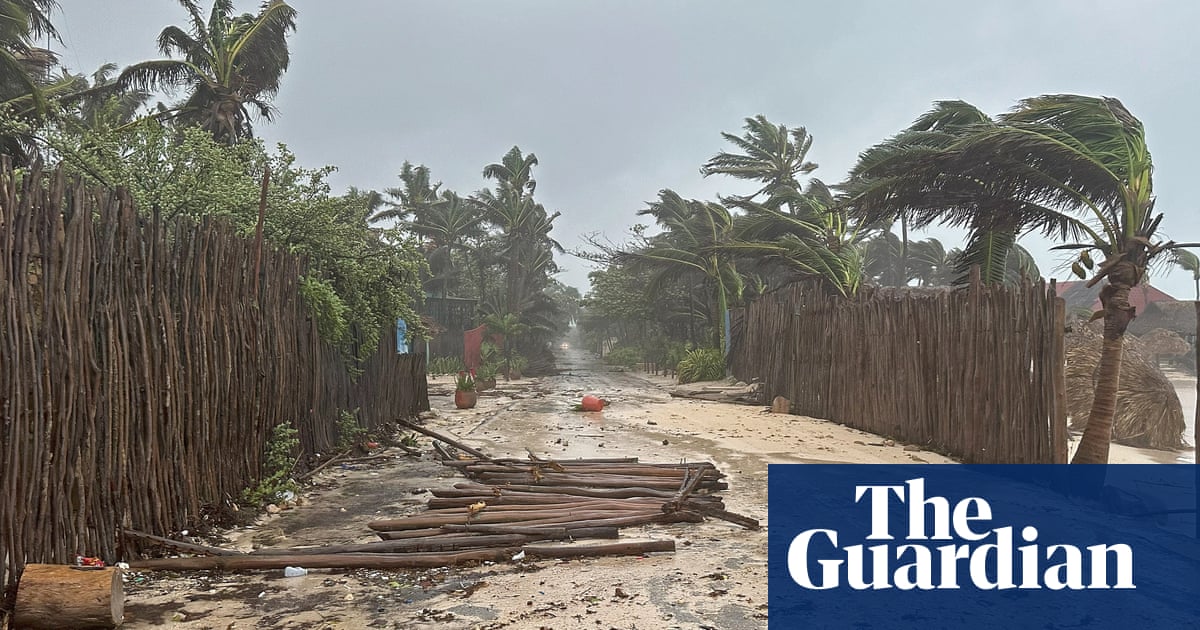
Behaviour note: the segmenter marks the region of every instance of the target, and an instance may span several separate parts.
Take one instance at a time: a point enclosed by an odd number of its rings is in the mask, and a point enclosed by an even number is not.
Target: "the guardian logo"
[[[787,549],[787,568],[792,580],[803,589],[824,590],[847,586],[855,590],[928,590],[959,589],[965,585],[985,590],[1004,589],[1093,590],[1098,589],[1135,589],[1133,574],[1133,552],[1128,544],[1094,544],[1083,549],[1069,544],[1039,544],[1039,530],[1030,524],[1016,532],[1012,526],[988,527],[993,517],[989,502],[980,497],[968,497],[952,505],[946,497],[926,495],[925,478],[907,479],[903,485],[855,485],[854,502],[869,506],[870,530],[867,541],[889,541],[870,545],[854,544],[839,548],[839,532],[832,529],[808,529],[793,537]],[[896,544],[889,507],[907,507],[907,531],[902,544]]]

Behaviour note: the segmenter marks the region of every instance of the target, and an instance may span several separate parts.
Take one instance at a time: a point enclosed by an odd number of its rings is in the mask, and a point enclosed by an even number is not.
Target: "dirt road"
[[[424,571],[315,570],[303,577],[285,578],[280,571],[234,573],[136,574],[129,576],[126,627],[233,628],[714,628],[734,630],[767,627],[766,530],[748,531],[720,521],[625,529],[622,539],[676,539],[677,552],[641,558],[610,558],[487,565],[473,568]],[[559,352],[560,375],[501,384],[498,392],[482,395],[475,410],[454,410],[448,378],[431,383],[431,402],[438,415],[426,425],[458,436],[492,454],[525,457],[527,448],[544,457],[636,456],[645,461],[711,460],[728,476],[729,490],[723,493],[728,509],[767,521],[767,462],[841,461],[854,462],[943,462],[947,459],[824,421],[766,414],[762,408],[670,398],[665,379],[611,371],[574,346]],[[337,469],[321,475],[296,508],[263,518],[255,527],[230,531],[228,543],[243,549],[373,541],[365,524],[372,519],[418,512],[434,487],[446,487],[459,480],[458,474],[427,458],[398,457],[382,464]],[[571,409],[588,392],[610,401],[604,412],[580,413]]]

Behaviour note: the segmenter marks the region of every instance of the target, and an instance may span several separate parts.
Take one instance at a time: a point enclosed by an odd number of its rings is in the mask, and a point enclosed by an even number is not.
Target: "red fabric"
[[[481,346],[486,328],[485,326],[480,326],[475,329],[464,331],[464,355],[463,360],[465,365],[468,370],[476,370],[480,367],[481,361]]]

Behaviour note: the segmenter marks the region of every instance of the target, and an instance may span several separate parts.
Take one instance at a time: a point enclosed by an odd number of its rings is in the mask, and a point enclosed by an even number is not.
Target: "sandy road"
[[[604,558],[406,572],[314,570],[304,577],[284,578],[281,571],[130,575],[126,627],[233,628],[687,628],[754,629],[767,627],[767,530],[748,531],[719,520],[702,523],[624,529],[622,539],[676,539],[677,552],[641,558]],[[559,353],[560,375],[501,384],[497,391],[482,395],[475,410],[454,410],[448,378],[433,381],[431,402],[439,416],[426,425],[456,435],[491,454],[524,457],[527,449],[549,457],[636,456],[645,461],[714,461],[728,476],[730,489],[722,494],[729,509],[767,522],[767,465],[776,462],[945,462],[945,458],[825,421],[768,414],[758,407],[670,398],[666,380],[610,370],[573,346]],[[321,475],[297,508],[263,518],[253,527],[229,532],[227,544],[245,549],[373,541],[367,521],[420,511],[431,487],[447,487],[462,478],[428,458],[400,457],[384,464],[335,469]],[[610,401],[604,412],[580,413],[571,409],[588,392]]]

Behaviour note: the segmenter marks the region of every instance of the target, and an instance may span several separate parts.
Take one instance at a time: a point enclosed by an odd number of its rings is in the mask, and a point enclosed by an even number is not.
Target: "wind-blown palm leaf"
[[[764,193],[774,194],[786,188],[800,189],[796,176],[809,173],[816,169],[817,165],[805,159],[813,141],[804,127],[790,129],[784,125],[776,125],[769,122],[765,116],[760,114],[752,118],[745,119],[744,134],[740,136],[728,133],[721,134],[724,139],[735,146],[741,153],[721,152],[712,157],[701,169],[702,175],[724,174],[738,178],[763,183],[762,187],[748,199]]]
[[[269,100],[278,92],[281,78],[288,68],[290,56],[286,37],[296,29],[296,10],[281,0],[270,0],[264,3],[257,14],[232,15],[234,5],[228,0],[215,0],[207,21],[203,19],[197,4],[191,0],[179,0],[189,16],[190,30],[169,25],[160,32],[157,42],[159,49],[170,58],[139,63],[126,68],[115,82],[119,89],[155,90],[186,90],[188,94],[182,103],[175,106],[180,112],[176,119],[201,126],[219,140],[231,143],[254,134],[250,120],[252,111],[264,120],[272,120],[274,109]]]
[[[1141,282],[1153,257],[1176,246],[1152,240],[1163,216],[1153,212],[1152,163],[1142,124],[1115,98],[1068,95],[1045,95],[1021,101],[1014,110],[997,118],[994,125],[968,125],[946,146],[923,146],[905,159],[872,161],[862,174],[876,180],[857,183],[850,203],[864,216],[908,211],[921,220],[972,226],[989,230],[1010,230],[1015,236],[1033,228],[1047,234],[1082,237],[1080,263],[1089,250],[1097,250],[1105,259],[1095,268],[1088,286],[1107,280],[1100,294],[1105,322],[1103,354],[1096,375],[1096,393],[1087,427],[1073,461],[1084,463],[1107,462],[1121,364],[1122,338],[1136,311],[1128,302],[1129,290]],[[882,149],[896,155],[893,145]]]

